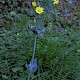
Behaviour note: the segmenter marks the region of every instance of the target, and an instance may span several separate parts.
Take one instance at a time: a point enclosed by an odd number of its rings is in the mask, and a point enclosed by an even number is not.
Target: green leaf
[[[4,75],[2,75],[3,78],[8,79],[8,76]]]
[[[18,67],[16,67],[11,70],[14,72],[16,72],[20,70],[22,68]]]

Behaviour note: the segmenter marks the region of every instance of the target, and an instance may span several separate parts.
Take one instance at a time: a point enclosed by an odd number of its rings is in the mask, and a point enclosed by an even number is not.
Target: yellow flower
[[[58,4],[59,2],[59,0],[54,0],[53,4]]]
[[[44,12],[44,8],[43,8],[39,6],[40,7],[36,7],[35,11],[37,12],[35,13],[42,14]]]
[[[32,6],[36,7],[34,6],[36,6],[36,2],[32,2]]]

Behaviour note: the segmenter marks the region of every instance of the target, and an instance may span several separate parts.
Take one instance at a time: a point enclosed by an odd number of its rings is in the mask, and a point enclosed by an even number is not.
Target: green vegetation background
[[[73,2],[72,4],[61,0],[61,1],[58,5],[54,6],[54,9],[52,10],[56,9],[56,15],[53,11],[51,14],[45,12],[46,15],[41,17],[46,17],[42,19],[42,24],[37,23],[44,28],[45,28],[45,32],[43,36],[44,37],[38,37],[37,42],[37,47],[35,57],[37,59],[38,67],[38,71],[31,75],[31,80],[80,80],[80,10],[78,2]],[[21,2],[22,1],[6,0],[1,0],[0,3],[0,80],[27,80],[27,77],[29,72],[27,68],[25,68],[25,64],[30,62],[31,60],[33,48],[34,39],[34,35],[29,27],[34,25],[34,17],[35,19],[34,10],[33,12],[34,8],[30,5],[29,6],[30,1],[26,0],[27,3]],[[44,0],[45,1],[40,1],[40,3],[44,9],[48,9],[49,11],[48,7],[50,7],[50,3],[52,2],[48,1]],[[13,12],[13,14],[10,13]]]

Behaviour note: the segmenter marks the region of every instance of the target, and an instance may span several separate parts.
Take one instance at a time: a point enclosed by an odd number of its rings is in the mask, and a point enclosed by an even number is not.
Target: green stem
[[[36,48],[36,42],[37,36],[35,34],[34,41],[34,48],[32,57],[32,61],[34,59]]]

